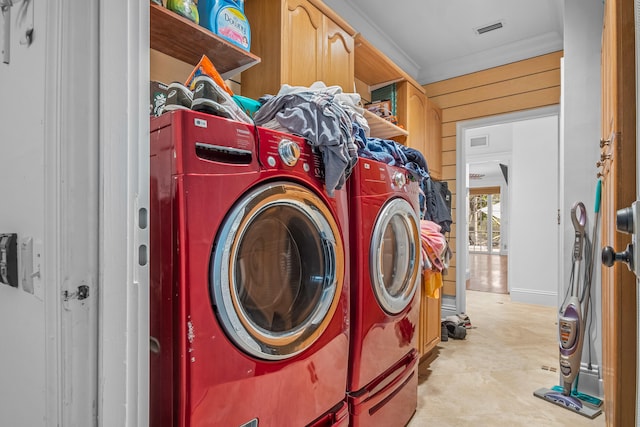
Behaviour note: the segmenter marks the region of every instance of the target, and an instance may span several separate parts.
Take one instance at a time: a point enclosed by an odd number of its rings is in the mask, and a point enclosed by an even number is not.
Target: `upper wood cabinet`
[[[344,92],[354,92],[354,41],[353,34],[345,30],[331,19],[325,17],[324,22],[324,50],[322,59],[323,67],[322,77],[325,83],[342,87]]]
[[[433,102],[427,99],[427,115],[426,120],[427,134],[425,151],[423,153],[427,159],[430,175],[437,180],[442,180],[443,176],[442,165],[442,113],[440,108]]]
[[[398,82],[397,105],[397,114],[399,121],[403,123],[408,133],[407,136],[394,137],[395,140],[421,152],[426,159],[431,177],[438,180],[442,180],[442,126],[441,109],[427,98],[422,87],[416,86],[408,81]]]
[[[361,35],[357,34],[355,41],[355,56],[354,73],[359,85],[358,91],[364,100],[371,100],[371,90],[395,82],[410,82],[416,87],[421,87],[418,83]],[[393,138],[399,142],[405,143],[410,130],[406,125],[405,115],[407,110],[406,106],[398,106],[396,114],[402,127],[397,126],[388,121],[372,120],[370,116],[365,116],[369,122],[372,137],[387,139]]]
[[[419,83],[412,78],[385,55],[361,35],[356,35],[355,77],[371,87],[377,87],[399,81],[410,81],[414,86],[420,87]]]
[[[397,84],[397,95],[396,110],[398,119],[404,126],[409,135],[393,139],[410,147],[418,150],[426,156],[426,147],[427,129],[426,122],[428,101],[421,87],[417,87],[408,81],[404,81]]]
[[[327,86],[338,85],[346,92],[352,92],[354,85],[354,39],[355,31],[330,10],[322,2],[307,0],[260,0],[245,3],[245,13],[251,26],[252,36],[252,53],[262,58],[262,62],[242,74],[242,95],[256,99],[266,94],[276,94],[283,84],[298,86],[308,86],[317,81],[323,81]]]

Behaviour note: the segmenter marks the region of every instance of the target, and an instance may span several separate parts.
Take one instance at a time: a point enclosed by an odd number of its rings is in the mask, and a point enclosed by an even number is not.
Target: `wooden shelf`
[[[259,57],[232,44],[217,36],[205,28],[161,6],[150,3],[150,47],[165,54],[187,63],[195,66],[200,60],[202,55],[206,55],[213,63],[220,74],[226,79],[260,62]]]
[[[400,68],[374,46],[359,34],[355,41],[355,77],[365,83],[371,88],[376,86],[405,80],[424,92],[424,90],[419,83]]]
[[[365,110],[364,116],[368,123],[370,128],[370,136],[375,138],[386,139],[399,136],[409,136],[407,131],[380,117],[371,112]]]

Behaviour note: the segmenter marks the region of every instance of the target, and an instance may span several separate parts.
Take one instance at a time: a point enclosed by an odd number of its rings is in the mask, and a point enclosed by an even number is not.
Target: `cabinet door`
[[[283,71],[282,78],[282,83],[287,83],[291,85],[309,86],[316,81],[322,80],[323,66],[322,62],[323,42],[323,14],[316,8],[305,0],[289,0],[286,7],[284,23],[286,28],[283,34],[285,38],[282,42],[283,49],[281,61]]]
[[[427,344],[425,349],[427,353],[432,350],[441,340],[441,309],[440,288],[436,292],[436,297],[426,297],[427,301],[426,304],[428,308],[427,313],[428,322],[427,325]]]
[[[441,340],[441,308],[440,289],[438,289],[434,297],[429,297],[425,291],[421,292],[418,348],[419,356],[421,357],[428,354]]]
[[[426,145],[427,145],[425,154],[428,164],[430,174],[434,179],[441,180],[443,179],[442,167],[442,122],[441,109],[431,101],[428,101],[427,106],[427,134]]]
[[[407,113],[406,124],[409,135],[407,141],[407,145],[412,148],[419,150],[426,158],[428,165],[430,165],[426,144],[427,134],[426,136],[427,103],[427,99],[424,93],[411,84],[407,83]]]
[[[324,22],[325,26],[324,31],[324,57],[322,62],[324,67],[322,75],[322,79],[327,86],[336,85],[341,86],[344,92],[355,92],[354,81],[354,39],[331,19],[325,16]]]

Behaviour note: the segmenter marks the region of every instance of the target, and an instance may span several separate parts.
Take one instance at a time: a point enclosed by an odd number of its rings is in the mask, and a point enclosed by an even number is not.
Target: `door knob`
[[[615,262],[624,262],[631,272],[637,273],[636,268],[640,267],[640,258],[634,247],[638,237],[637,235],[640,230],[640,208],[637,200],[629,207],[618,210],[616,214],[616,229],[620,232],[630,234],[632,238],[630,243],[626,246],[625,251],[617,253],[611,246],[607,246],[602,249],[601,260],[603,264],[608,267],[612,267]]]
[[[626,264],[630,271],[634,271],[633,253],[634,249],[632,244],[628,244],[625,251],[618,253],[610,246],[605,246],[602,251],[601,259],[603,264],[608,267],[611,267],[615,264],[613,263],[622,261]]]

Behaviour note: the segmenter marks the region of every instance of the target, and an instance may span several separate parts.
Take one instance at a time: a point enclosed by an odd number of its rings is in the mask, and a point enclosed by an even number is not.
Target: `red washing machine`
[[[413,180],[408,170],[365,158],[360,158],[350,178],[350,192],[351,256],[352,270],[350,367],[347,391],[350,415],[350,425],[354,427],[389,427],[406,425],[415,412],[417,405],[417,329],[419,321],[420,246],[419,221],[419,183]]]
[[[324,194],[320,158],[302,138],[192,111],[175,111],[151,120],[151,161],[150,244],[151,289],[150,314],[150,425],[180,427],[347,426],[348,412],[345,395],[349,345],[349,322],[348,211],[347,191],[337,190],[333,199]]]

